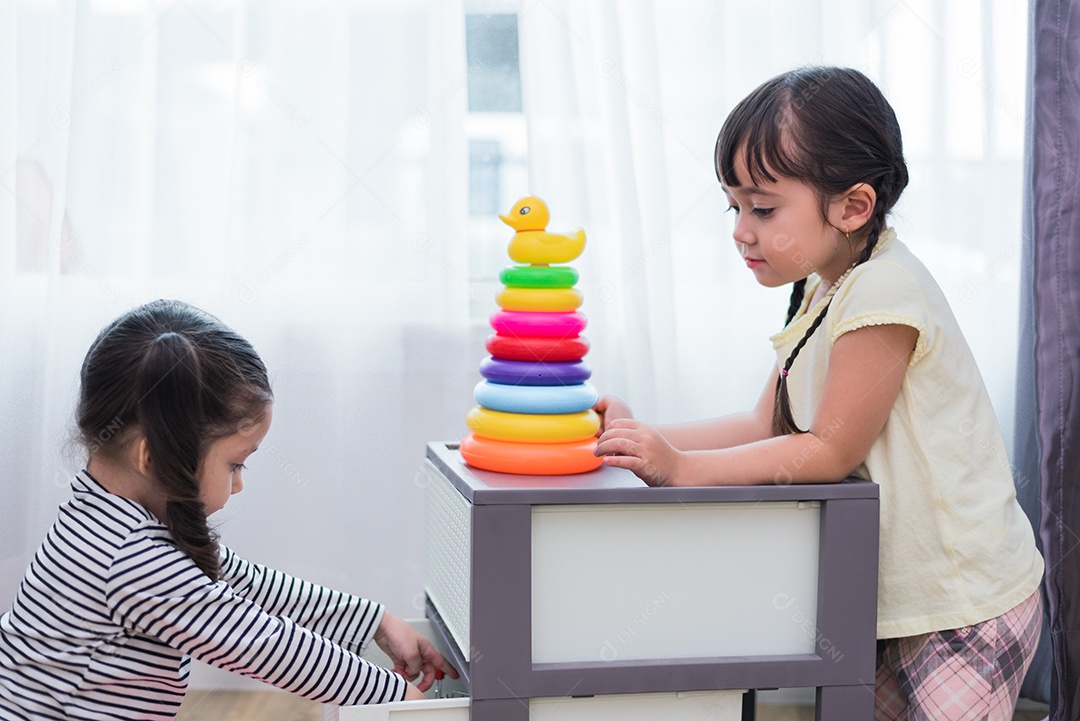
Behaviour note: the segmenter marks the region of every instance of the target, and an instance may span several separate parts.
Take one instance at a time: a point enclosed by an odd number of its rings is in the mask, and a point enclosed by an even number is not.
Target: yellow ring
[[[496,301],[500,308],[509,311],[536,312],[565,312],[574,311],[582,305],[583,299],[581,292],[574,288],[554,289],[535,289],[506,287],[497,294]]]
[[[466,415],[466,424],[476,436],[498,440],[538,443],[561,443],[587,439],[596,435],[601,422],[596,411],[590,410],[567,414],[518,414],[491,410],[477,405]]]

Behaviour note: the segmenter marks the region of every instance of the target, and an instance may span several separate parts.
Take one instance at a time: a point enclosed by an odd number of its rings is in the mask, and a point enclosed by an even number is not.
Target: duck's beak
[[[513,227],[512,218],[511,216],[499,214],[498,217],[506,224]]]

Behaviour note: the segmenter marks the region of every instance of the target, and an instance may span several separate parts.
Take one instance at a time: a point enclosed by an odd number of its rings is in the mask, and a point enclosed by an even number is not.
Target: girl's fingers
[[[641,459],[633,456],[619,455],[607,455],[602,459],[603,465],[614,467],[627,469],[633,471],[640,467],[642,462]]]
[[[633,441],[638,438],[639,434],[636,429],[624,428],[613,428],[605,431],[598,439],[598,443],[620,439],[629,440]]]
[[[434,669],[441,670],[446,676],[457,679],[459,676],[458,672],[440,652],[429,642],[425,641],[424,647],[422,649],[422,655],[425,670],[430,666]]]
[[[429,664],[425,664],[422,669],[423,673],[423,678],[416,684],[418,689],[421,691],[426,691],[431,687],[435,680],[436,676],[434,666]]]
[[[596,446],[609,446],[615,444],[628,444],[633,443],[634,439],[629,433],[612,433],[608,432],[596,439]]]
[[[603,455],[607,456],[614,455],[632,456],[636,455],[638,447],[636,443],[632,438],[624,437],[615,437],[606,439],[601,438],[597,444],[594,453],[598,456]]]
[[[435,667],[441,670],[449,677],[454,679],[459,678],[458,672],[441,654],[435,663]]]

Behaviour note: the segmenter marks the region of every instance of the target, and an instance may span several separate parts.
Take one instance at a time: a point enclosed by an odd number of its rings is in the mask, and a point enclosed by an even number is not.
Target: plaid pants
[[[1002,615],[972,626],[909,637],[881,640],[878,645],[875,699],[875,721],[1011,721],[1022,681],[1034,655],[1041,629],[1042,613],[1041,595],[1037,590],[1031,597]]]

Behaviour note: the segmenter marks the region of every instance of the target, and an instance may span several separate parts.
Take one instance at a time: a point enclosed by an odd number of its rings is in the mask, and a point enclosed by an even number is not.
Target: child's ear
[[[867,183],[859,183],[840,195],[830,206],[830,221],[833,226],[846,233],[856,232],[868,223],[873,214],[876,202],[876,191]]]
[[[145,476],[149,476],[151,471],[151,460],[147,442],[144,436],[140,436],[136,442],[136,456],[137,466],[140,473]]]

